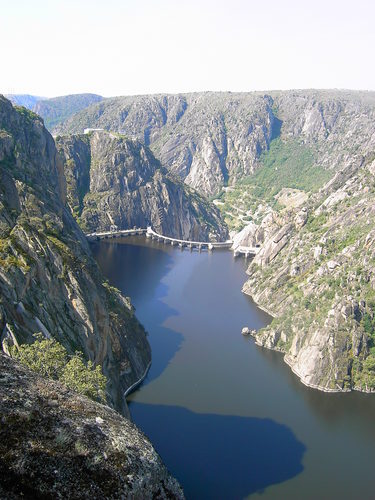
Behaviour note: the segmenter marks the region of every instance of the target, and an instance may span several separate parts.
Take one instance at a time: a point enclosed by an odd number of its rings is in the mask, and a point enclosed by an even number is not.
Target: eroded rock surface
[[[172,174],[157,161],[149,149],[136,140],[131,140],[117,134],[102,132],[94,132],[87,135],[57,137],[57,146],[64,160],[68,189],[68,202],[80,225],[88,232],[100,230],[108,230],[113,223],[121,229],[152,226],[158,233],[168,236],[197,241],[222,241],[228,238],[228,231],[217,208]]]
[[[35,333],[42,332],[45,337],[54,336],[71,354],[80,349],[86,358],[102,366],[104,373],[108,378],[108,397],[111,404],[120,411],[127,412],[123,393],[143,376],[151,360],[151,354],[144,330],[135,317],[130,301],[106,283],[92,257],[85,238],[66,205],[66,184],[63,165],[52,138],[37,115],[23,108],[15,109],[8,100],[0,96],[0,337],[2,348],[6,351],[12,344],[32,341]]]
[[[375,330],[375,291],[374,286],[375,264],[375,185],[371,168],[373,154],[371,144],[367,144],[369,152],[363,151],[364,156],[347,164],[319,193],[311,196],[304,210],[286,212],[278,217],[278,225],[264,242],[261,250],[248,268],[249,278],[243,290],[253,297],[255,301],[274,315],[275,319],[268,328],[260,331],[255,336],[258,344],[285,352],[285,360],[306,385],[328,391],[345,391],[353,389],[370,392],[375,391],[375,354],[374,350]]]
[[[130,422],[108,407],[94,402],[69,390],[61,384],[45,379],[26,369],[0,352],[0,497],[8,500],[22,498],[116,499],[125,498],[139,499],[168,498],[184,498],[183,493],[177,481],[171,477],[149,440]]]

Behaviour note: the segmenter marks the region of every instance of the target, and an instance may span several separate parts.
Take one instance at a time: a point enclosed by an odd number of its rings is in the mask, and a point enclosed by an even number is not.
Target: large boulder
[[[0,354],[0,495],[1,499],[30,498],[112,499],[129,498],[139,499],[164,498],[184,498],[183,493],[177,481],[171,477],[149,440],[128,420],[109,407],[96,403],[68,389],[60,383],[43,378],[20,365],[4,354]]]

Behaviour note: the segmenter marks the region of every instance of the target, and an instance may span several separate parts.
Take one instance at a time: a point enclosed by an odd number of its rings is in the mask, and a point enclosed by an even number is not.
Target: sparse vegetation
[[[218,205],[230,229],[240,230],[246,223],[249,217],[253,218],[261,204],[264,208],[259,215],[259,220],[261,219],[267,206],[273,210],[279,211],[284,207],[277,201],[277,196],[283,188],[296,189],[308,193],[312,193],[319,189],[331,176],[330,172],[318,166],[312,149],[296,140],[289,140],[285,141],[280,138],[276,138],[271,142],[269,150],[260,155],[260,165],[253,174],[238,181],[228,189],[220,193],[219,198],[224,204]],[[257,222],[257,216],[254,221]]]
[[[269,150],[263,153],[260,158],[261,166],[253,175],[241,182],[253,186],[253,193],[256,197],[269,200],[273,198],[284,187],[292,188],[302,190],[308,192],[313,192],[320,188],[331,176],[331,173],[316,164],[314,153],[312,149],[296,140],[284,140],[278,138],[271,141]]]

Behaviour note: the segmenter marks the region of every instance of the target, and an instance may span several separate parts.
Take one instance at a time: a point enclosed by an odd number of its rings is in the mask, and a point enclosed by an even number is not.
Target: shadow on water
[[[93,254],[102,272],[113,286],[119,288],[124,295],[130,295],[132,302],[135,307],[137,316],[141,321],[147,332],[152,331],[148,338],[152,352],[152,364],[147,376],[141,385],[145,385],[160,376],[176,353],[180,348],[183,339],[182,335],[163,326],[166,319],[173,315],[177,316],[179,312],[168,306],[162,299],[168,295],[168,288],[162,281],[163,277],[168,273],[173,265],[173,258],[156,243],[138,237],[105,241],[100,243],[95,242],[91,244]]]
[[[240,499],[256,492],[260,492],[270,485],[282,482],[292,478],[303,471],[302,461],[306,448],[295,436],[290,429],[269,419],[251,418],[210,414],[199,414],[180,407],[155,405],[131,402],[130,407],[132,418],[151,440],[169,470],[180,482],[188,499],[210,498],[221,499]]]
[[[179,312],[165,304],[162,300],[167,294],[168,289],[165,284],[159,283],[155,291],[154,297],[143,307],[140,316],[146,331],[152,331],[152,335],[148,337],[152,353],[152,363],[149,371],[146,377],[142,383],[138,388],[145,385],[160,376],[166,368],[173,357],[180,348],[184,337],[180,333],[163,326],[164,321],[172,315],[177,316]]]
[[[258,351],[265,361],[272,367],[278,366],[280,374],[288,385],[292,388],[292,396],[298,395],[298,399],[305,400],[312,412],[332,426],[337,426],[340,421],[361,418],[361,425],[358,427],[357,432],[375,436],[375,428],[373,424],[375,417],[375,399],[372,394],[367,394],[356,391],[348,393],[328,393],[305,386],[289,367],[283,360],[284,354],[263,348],[257,346]]]

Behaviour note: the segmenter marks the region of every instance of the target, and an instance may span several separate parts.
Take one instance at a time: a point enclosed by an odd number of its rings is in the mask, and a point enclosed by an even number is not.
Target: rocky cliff
[[[268,96],[253,94],[207,93],[180,95],[165,95],[112,98],[89,108],[75,115],[56,131],[82,133],[83,129],[89,127],[99,127],[119,132],[140,140],[151,147],[157,158],[174,173],[178,175],[189,185],[195,188],[204,195],[211,196],[218,193],[224,184],[251,173],[255,168],[259,154],[267,147],[278,126],[272,111],[272,99]]]
[[[69,390],[61,384],[45,379],[22,367],[0,352],[0,413],[1,417],[0,436],[0,497],[4,499],[35,498],[108,499],[131,498],[149,499],[156,498],[183,498],[183,493],[176,480],[171,477],[147,438],[130,422],[108,407],[94,402]]]
[[[373,93],[293,91],[273,94],[274,110],[282,123],[277,148],[271,142],[269,152],[263,155],[263,164],[249,182],[237,186],[223,198],[227,206],[244,211],[252,220],[236,237],[236,244],[259,246],[260,250],[248,269],[249,278],[243,289],[276,318],[271,325],[255,335],[258,344],[284,352],[286,361],[305,384],[327,391],[356,390],[375,391],[375,310],[373,276],[374,271],[373,214],[375,207],[374,170],[375,133],[375,106]]]
[[[224,240],[228,237],[227,228],[221,219],[219,210],[193,190],[184,184],[159,163],[148,148],[136,140],[131,140],[118,134],[98,131],[85,135],[56,137],[56,142],[58,149],[63,157],[68,189],[68,203],[84,231],[108,230],[111,224],[116,224],[121,229],[152,226],[155,230],[167,236],[200,241],[217,240]]]
[[[45,337],[53,336],[72,353],[76,350],[81,350],[87,358],[101,365],[109,380],[108,387],[109,400],[113,407],[125,412],[124,392],[134,383],[142,377],[150,361],[150,349],[144,331],[135,318],[130,302],[104,281],[92,257],[83,234],[66,206],[66,184],[63,165],[52,138],[37,115],[23,108],[13,108],[9,101],[0,96],[0,327],[2,347],[6,352],[10,344],[31,341],[33,333],[42,332]]]
[[[375,291],[374,284],[375,262],[375,182],[374,142],[368,141],[364,149],[370,150],[349,159],[327,184],[304,202],[302,206],[269,213],[259,225],[249,225],[238,237],[240,243],[260,245],[260,250],[248,269],[249,278],[243,290],[258,303],[276,318],[269,327],[256,333],[256,341],[261,345],[285,352],[285,360],[306,385],[328,391],[352,390],[375,391]]]
[[[158,159],[173,172],[204,194],[210,196],[218,194],[223,186],[231,184],[255,171],[261,164],[261,154],[268,150],[271,141],[281,133],[284,138],[298,137],[301,142],[314,147],[321,156],[321,166],[329,168],[337,167],[353,141],[353,133],[369,134],[368,126],[375,99],[373,92],[313,91],[292,91],[261,93],[216,93],[212,92],[189,94],[124,97],[111,98],[77,113],[58,127],[57,131],[80,133],[87,127],[98,127],[119,132],[138,139],[150,146]],[[340,152],[332,163],[333,151]]]

